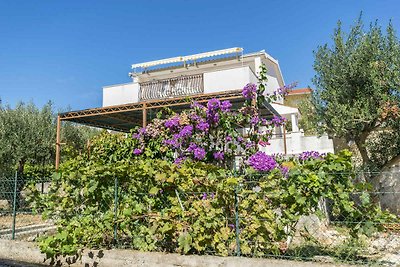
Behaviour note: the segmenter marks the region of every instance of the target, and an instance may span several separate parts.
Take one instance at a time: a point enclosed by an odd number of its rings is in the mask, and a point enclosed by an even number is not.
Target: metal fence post
[[[118,202],[118,179],[119,178],[115,177],[114,190],[114,224],[114,243],[117,244],[117,216],[118,208],[117,210]]]
[[[239,222],[239,208],[238,191],[238,187],[240,186],[236,186],[235,191],[235,224],[236,242],[236,255],[239,256],[241,255],[240,242],[239,233],[240,235]]]
[[[15,174],[14,184],[13,199],[13,213],[12,230],[12,240],[16,239],[15,238],[15,234],[16,216],[16,211],[17,189],[18,175],[18,171],[16,171]]]

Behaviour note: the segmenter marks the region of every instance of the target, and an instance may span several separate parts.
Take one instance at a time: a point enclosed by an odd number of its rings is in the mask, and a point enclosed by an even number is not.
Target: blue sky
[[[332,1],[310,0],[218,1],[176,1],[70,0],[66,1],[42,0],[0,0],[0,97],[4,103],[14,105],[19,101],[31,101],[41,106],[49,100],[54,102],[56,108],[65,108],[80,109],[101,106],[102,86],[130,81],[128,74],[131,64],[146,61],[238,46],[244,48],[246,53],[264,49],[279,61],[286,82],[298,81],[300,87],[312,86],[313,68],[313,52],[318,46],[330,41],[337,20],[341,19],[346,29],[353,24],[362,10],[366,24],[376,19],[385,27],[391,18],[396,29],[400,32],[400,1],[338,0]]]

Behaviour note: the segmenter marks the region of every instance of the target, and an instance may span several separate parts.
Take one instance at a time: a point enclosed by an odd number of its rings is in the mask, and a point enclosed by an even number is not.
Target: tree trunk
[[[19,161],[18,170],[18,175],[21,175],[22,176],[24,172],[24,169],[25,161],[26,160],[22,159]]]
[[[390,160],[382,167],[382,171],[384,171],[391,167],[391,166],[397,162],[399,162],[400,160],[400,154],[396,156],[395,156]]]
[[[355,139],[355,143],[361,155],[362,160],[363,162],[363,166],[368,166],[368,165],[370,162],[370,158],[369,158],[367,150],[365,144],[368,134],[369,133],[362,133],[359,137]]]
[[[17,211],[21,206],[21,200],[22,200],[21,196],[21,192],[23,189],[25,185],[25,180],[23,176],[24,174],[24,166],[26,161],[25,159],[21,159],[18,164],[17,177],[17,190],[16,207]]]
[[[363,164],[364,169],[363,167],[364,172],[361,174],[367,183],[371,184],[374,191],[370,194],[372,202],[380,206],[380,202],[379,195],[377,192],[380,192],[381,186],[380,181],[380,177],[378,173],[373,173],[370,165],[371,161],[366,147],[366,140],[369,134],[369,132],[365,132],[360,135],[355,141],[355,142],[360,153],[362,158]]]

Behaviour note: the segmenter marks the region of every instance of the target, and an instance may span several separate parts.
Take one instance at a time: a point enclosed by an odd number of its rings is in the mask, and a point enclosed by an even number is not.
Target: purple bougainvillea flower
[[[218,112],[208,110],[207,113],[207,120],[209,124],[217,124],[219,121],[219,116]]]
[[[268,155],[263,152],[259,151],[257,152],[248,158],[247,164],[255,169],[255,170],[260,171],[269,171],[277,167],[277,163],[273,157]]]
[[[171,118],[164,123],[164,126],[170,129],[174,127],[178,127],[179,125],[180,120],[178,116],[175,116]]]
[[[252,125],[256,125],[259,121],[259,117],[258,116],[254,116],[250,119],[252,120],[250,121]]]
[[[303,160],[304,162],[304,160],[313,159],[321,159],[326,155],[324,154],[320,154],[319,152],[315,151],[306,151],[302,153],[299,156],[299,160]]]
[[[248,149],[253,148],[255,146],[254,142],[247,142],[245,146],[247,150]]]
[[[196,126],[197,129],[201,131],[207,132],[209,129],[209,124],[203,120],[201,120]]]
[[[174,164],[179,165],[185,160],[186,160],[186,157],[179,157],[175,159]]]
[[[194,113],[190,113],[192,114],[189,114],[189,117],[192,121],[199,122],[200,118],[201,120],[200,116]]]
[[[261,124],[263,125],[267,125],[268,123],[268,122],[265,118],[261,118]]]
[[[253,84],[254,83],[249,83],[243,88],[242,93],[243,97],[249,100],[252,99],[254,99],[256,97],[257,89],[257,85]]]
[[[209,110],[215,110],[219,108],[220,108],[221,103],[219,99],[213,98],[214,99],[210,99],[207,104],[208,111]]]
[[[230,101],[226,100],[222,102],[220,107],[222,111],[226,112],[230,111],[231,106],[232,108],[232,103],[231,105]]]
[[[133,139],[140,139],[141,135],[138,133],[133,133],[132,136]]]
[[[285,166],[279,166],[279,169],[284,177],[288,177],[287,176],[289,172],[289,168]]]
[[[219,152],[214,152],[213,155],[214,159],[219,160],[224,160],[224,152],[218,151]]]
[[[134,149],[133,153],[134,155],[138,155],[142,154],[143,150],[141,149],[135,148],[137,149]]]
[[[204,148],[198,147],[196,148],[195,148],[193,152],[194,156],[195,159],[198,160],[203,160],[205,156],[206,152]]]
[[[179,136],[180,137],[186,137],[192,135],[193,130],[193,126],[191,125],[187,125],[180,131]]]
[[[190,152],[193,152],[197,147],[197,145],[196,144],[192,142],[191,144],[190,142],[188,149],[186,149]]]
[[[208,194],[204,193],[202,195],[202,200],[206,200],[207,199],[207,195]]]
[[[286,118],[274,115],[274,116],[271,121],[272,125],[273,124],[277,127],[283,125],[287,120]]]
[[[288,95],[289,92],[292,91],[293,88],[297,86],[297,82],[293,83],[292,83],[288,85],[286,85],[277,89],[278,90],[274,91],[274,95],[277,95],[284,96]]]
[[[164,144],[172,147],[177,148],[181,145],[180,144],[177,139],[168,139],[163,141]]]
[[[265,146],[270,145],[270,143],[269,142],[260,140],[258,144],[263,147],[267,147]]]
[[[226,141],[230,142],[231,141],[233,140],[231,136],[227,135],[229,136],[226,136]]]
[[[198,108],[203,109],[206,107],[202,105],[196,101],[195,101],[191,104],[191,108]]]
[[[146,128],[143,127],[139,129],[138,133],[141,135],[147,134],[146,133]]]

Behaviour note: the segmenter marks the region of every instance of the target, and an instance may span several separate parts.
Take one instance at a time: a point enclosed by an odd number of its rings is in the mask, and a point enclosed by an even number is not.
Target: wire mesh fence
[[[381,191],[371,188],[355,189],[350,192],[334,192],[336,199],[344,199],[353,203],[351,207],[344,207],[344,210],[338,211],[336,203],[324,198],[319,199],[318,207],[305,212],[287,211],[290,203],[276,203],[287,188],[276,188],[272,190],[264,185],[270,181],[264,177],[251,178],[243,180],[225,194],[220,191],[187,191],[180,189],[171,190],[166,197],[162,189],[151,194],[141,193],[138,202],[145,202],[149,207],[136,212],[127,211],[123,199],[130,191],[116,180],[114,206],[115,221],[113,235],[115,247],[143,249],[139,244],[143,242],[147,244],[146,250],[203,254],[276,258],[325,261],[335,260],[358,263],[383,263],[387,255],[395,255],[400,247],[400,226],[398,218],[399,210],[400,191],[394,186],[389,190]],[[145,237],[150,237],[151,241],[144,241],[130,233],[141,234],[140,230],[127,226],[126,221],[130,219],[133,224],[144,227],[152,232]],[[158,210],[143,198],[163,199],[163,207]],[[393,182],[398,180],[400,176],[398,172],[379,173],[386,176]],[[359,180],[373,173],[359,173]],[[171,228],[179,233],[168,233]],[[169,205],[179,211],[168,209]],[[293,204],[289,209],[296,209]],[[172,227],[168,222],[177,225]],[[185,241],[188,247],[185,252]]]
[[[286,259],[351,262],[356,263],[386,263],[400,250],[400,226],[398,218],[399,213],[400,191],[396,184],[400,176],[400,172],[388,172],[379,174],[385,182],[380,184],[379,188],[356,188],[350,192],[338,187],[330,199],[322,197],[317,200],[318,204],[307,206],[307,212],[299,207],[303,201],[308,203],[313,196],[312,189],[281,187],[275,184],[266,176],[242,177],[237,184],[232,181],[238,177],[220,177],[221,184],[232,179],[231,186],[194,190],[182,187],[168,187],[145,190],[131,187],[129,180],[116,178],[105,187],[92,190],[102,190],[101,197],[97,198],[85,193],[86,189],[82,189],[80,195],[80,204],[74,207],[70,214],[58,215],[51,218],[57,223],[60,216],[65,219],[60,225],[65,227],[69,224],[79,225],[83,233],[91,236],[90,246],[97,248],[127,248],[151,251],[230,256],[269,257]],[[36,235],[35,229],[54,229],[51,223],[42,220],[39,214],[34,214],[28,196],[31,192],[26,187],[33,184],[39,194],[47,194],[49,185],[49,179],[32,181],[17,176],[10,179],[1,178],[0,183],[0,238],[17,238],[27,232]],[[351,201],[353,205],[340,207],[331,199]],[[357,178],[362,180],[373,173],[358,173]],[[387,209],[390,213],[381,213]]]
[[[13,239],[33,236],[45,229],[49,230],[52,226],[50,223],[43,221],[41,215],[33,212],[29,197],[30,191],[29,187],[32,186],[37,188],[37,192],[43,194],[47,193],[51,179],[49,178],[36,179],[20,176],[16,172],[13,177],[7,176],[0,177],[0,239]]]

